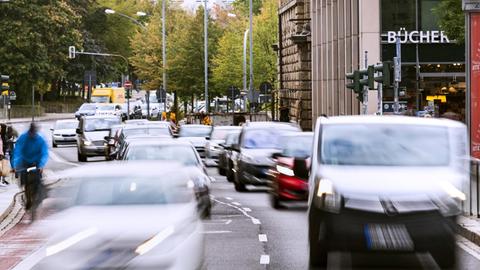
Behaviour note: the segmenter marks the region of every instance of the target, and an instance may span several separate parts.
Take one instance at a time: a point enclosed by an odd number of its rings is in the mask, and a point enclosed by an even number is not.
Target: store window
[[[391,31],[396,31],[402,28],[406,28],[407,31],[415,30],[416,26],[415,11],[415,6],[416,0],[399,0],[395,1],[389,0],[382,0],[382,32]]]
[[[420,23],[420,30],[428,31],[429,30],[437,30],[439,29],[438,22],[438,17],[433,13],[433,9],[440,3],[440,0],[422,0],[420,1],[419,2],[419,11],[420,19],[419,17]]]

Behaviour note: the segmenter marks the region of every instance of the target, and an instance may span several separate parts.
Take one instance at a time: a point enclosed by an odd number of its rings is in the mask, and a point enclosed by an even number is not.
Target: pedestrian
[[[3,142],[6,141],[7,130],[7,126],[4,123],[0,124],[0,176],[0,186],[5,186],[9,185],[9,182],[5,179],[8,174],[9,169],[5,167],[8,166],[8,162],[5,155],[6,151],[6,143]]]

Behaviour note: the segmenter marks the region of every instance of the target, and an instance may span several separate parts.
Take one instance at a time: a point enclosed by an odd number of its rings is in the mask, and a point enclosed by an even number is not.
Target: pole
[[[244,38],[243,57],[243,89],[246,93],[247,89],[247,41],[249,30],[250,29],[247,29],[244,34]],[[244,103],[243,111],[246,112],[246,96],[243,97]]]
[[[147,119],[150,119],[150,92],[148,89],[146,92],[147,109]]]
[[[420,74],[419,55],[419,48],[418,43],[415,44],[416,54],[416,108],[418,112],[420,109],[420,102],[421,104],[420,97],[419,80]],[[418,0],[416,0],[415,6],[416,30],[417,31],[419,31],[419,25],[418,6]]]
[[[167,57],[166,56],[166,25],[165,27],[166,12],[165,7],[166,9],[166,0],[162,0],[162,51],[162,58],[163,74],[162,72],[163,79],[162,81],[163,89],[165,92],[165,96],[166,97],[167,85],[166,66]],[[164,104],[164,111],[166,114],[167,110],[167,105],[166,98],[165,99]]]
[[[253,5],[252,0],[249,0],[249,27],[250,49],[249,47],[250,53],[250,60],[249,58],[250,66],[249,86],[249,92],[254,98],[253,88],[254,90],[253,81]],[[252,106],[250,106],[250,112],[252,112]]]
[[[126,89],[127,91],[127,120],[131,119],[130,118],[130,99],[131,91],[130,89]]]
[[[363,97],[362,110],[362,114],[366,115],[368,111],[368,91],[369,91],[367,86],[363,86]],[[367,69],[368,67],[368,51],[364,51],[364,68]]]
[[[204,58],[205,82],[205,109],[207,114],[209,113],[209,109],[208,84],[208,12],[207,1],[209,0],[204,0],[204,56],[205,60]]]
[[[35,92],[35,86],[32,86],[32,122],[36,121],[35,120],[34,113],[35,115],[35,106],[34,108],[35,100],[34,94]]]
[[[378,113],[379,115],[383,115],[383,85],[382,83],[378,83],[377,85],[378,93],[377,92],[378,100]]]

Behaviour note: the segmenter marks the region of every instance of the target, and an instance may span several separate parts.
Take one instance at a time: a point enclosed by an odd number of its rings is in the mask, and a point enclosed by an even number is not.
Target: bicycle
[[[36,219],[36,211],[44,197],[42,193],[43,193],[44,189],[43,187],[41,171],[35,166],[31,166],[17,172],[20,174],[20,181],[21,185],[24,189],[24,205],[26,211],[30,211],[31,217],[32,222]]]

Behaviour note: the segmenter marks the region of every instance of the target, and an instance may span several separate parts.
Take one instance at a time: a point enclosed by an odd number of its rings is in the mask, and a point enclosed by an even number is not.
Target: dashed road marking
[[[259,234],[258,237],[260,242],[267,242],[267,235],[265,234]]]
[[[225,225],[227,225],[231,223],[232,221],[230,218],[226,223],[225,221]]]
[[[212,200],[220,204],[226,205],[235,209],[239,211],[245,216],[249,218],[252,222],[252,223],[257,225],[262,223],[260,221],[260,220],[250,215],[243,209],[235,205],[228,203],[217,200],[212,198]]]
[[[237,202],[232,202],[232,204],[237,206],[241,206],[241,203]]]
[[[230,233],[233,231],[204,231],[201,233],[206,234],[221,234],[226,233]]]
[[[269,264],[270,262],[270,256],[268,255],[261,255],[260,260],[260,264],[265,265],[265,264]]]
[[[233,200],[233,198],[229,197],[225,197],[225,199],[229,200]]]
[[[243,210],[247,212],[251,212],[252,210],[249,208],[244,207]]]
[[[250,219],[252,220],[252,223],[257,225],[261,224],[260,220],[255,218]]]

